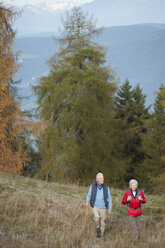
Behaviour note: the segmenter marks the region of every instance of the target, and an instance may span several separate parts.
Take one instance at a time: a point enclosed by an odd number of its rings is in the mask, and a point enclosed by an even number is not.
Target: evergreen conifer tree
[[[147,131],[146,135],[144,135],[143,140],[143,148],[146,154],[146,158],[144,162],[142,167],[142,171],[144,176],[143,179],[145,187],[150,191],[154,191],[158,193],[163,192],[165,192],[165,87],[162,85],[157,95],[154,106],[154,112],[151,117],[146,123]],[[144,180],[144,177],[148,179],[148,181]]]
[[[125,169],[125,173],[122,174],[125,176],[126,183],[131,177],[138,177],[138,169],[136,170],[139,164],[143,162],[145,155],[142,149],[142,140],[141,135],[147,131],[143,122],[149,118],[149,112],[148,114],[149,106],[147,109],[145,106],[145,100],[146,96],[142,92],[138,84],[133,90],[128,80],[126,80],[119,90],[115,99],[115,114],[118,121],[118,127],[116,124],[116,134],[119,129],[116,139],[118,151],[117,150],[116,155]],[[117,155],[120,154],[120,156]]]

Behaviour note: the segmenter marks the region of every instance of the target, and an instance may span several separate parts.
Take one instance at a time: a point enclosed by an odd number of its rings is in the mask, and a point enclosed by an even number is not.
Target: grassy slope
[[[107,230],[104,238],[98,240],[95,236],[95,230],[91,210],[89,210],[87,221],[84,232],[82,234],[82,226],[85,214],[85,200],[88,188],[71,185],[60,185],[56,183],[48,183],[41,181],[0,172],[0,247],[29,248],[37,247],[70,248],[106,248],[127,248],[125,247],[161,248],[165,248],[165,230],[164,226],[165,220],[165,200],[163,196],[152,196],[147,195],[147,203],[143,208],[143,216],[141,222],[141,238],[140,243],[134,244],[129,234],[129,229],[125,213],[125,206],[122,206],[121,202],[124,192],[116,189],[111,189],[113,204],[113,212],[111,216],[107,218]]]

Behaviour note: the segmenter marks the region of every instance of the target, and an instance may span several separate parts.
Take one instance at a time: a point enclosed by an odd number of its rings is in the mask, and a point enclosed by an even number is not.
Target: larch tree
[[[11,88],[11,81],[17,70],[18,69],[16,61],[17,61],[16,55],[13,54],[12,49],[13,41],[14,43],[15,32],[13,29],[13,24],[15,20],[19,14],[13,10],[15,9],[9,7],[5,7],[3,3],[0,3],[0,170],[7,171],[14,173],[21,173],[22,168],[26,165],[29,160],[28,152],[24,149],[26,129],[24,125],[26,120],[22,115],[18,102],[15,100],[14,93]]]
[[[88,14],[82,12],[80,8],[76,7],[68,12],[63,20],[63,28],[59,40],[59,51],[49,59],[50,71],[48,75],[41,77],[38,84],[34,89],[38,98],[38,111],[40,119],[45,121],[49,121],[51,124],[43,133],[40,137],[41,142],[39,148],[42,155],[42,170],[46,178],[50,175],[55,178],[61,180],[67,179],[74,181],[87,181],[91,179],[97,171],[102,170],[109,164],[109,158],[110,140],[107,136],[107,131],[110,124],[112,105],[112,98],[116,89],[116,85],[113,73],[110,68],[105,66],[105,51],[103,47],[94,42],[94,37],[100,33],[96,27],[95,22]]]

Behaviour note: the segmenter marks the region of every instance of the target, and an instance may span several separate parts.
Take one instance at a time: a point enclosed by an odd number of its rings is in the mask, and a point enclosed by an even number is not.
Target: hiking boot
[[[101,227],[97,228],[96,229],[97,234],[96,237],[99,238],[101,237],[100,228]]]

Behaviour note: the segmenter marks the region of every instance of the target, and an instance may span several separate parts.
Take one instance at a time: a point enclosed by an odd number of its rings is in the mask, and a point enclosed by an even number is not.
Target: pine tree
[[[47,178],[50,175],[59,179],[80,180],[88,180],[100,169],[105,168],[109,160],[108,154],[109,150],[109,139],[107,139],[107,133],[111,116],[112,102],[112,98],[116,87],[114,82],[113,71],[105,66],[105,49],[94,42],[94,38],[99,32],[96,28],[94,20],[85,13],[76,7],[66,14],[66,16],[63,20],[63,30],[61,38],[59,39],[60,49],[49,61],[50,71],[48,75],[41,77],[38,85],[34,89],[38,97],[38,109],[41,120],[48,121],[52,124],[42,133],[41,138],[40,150],[42,155],[42,168]]]
[[[142,163],[145,157],[144,151],[142,149],[142,140],[141,135],[147,131],[143,122],[149,118],[149,112],[148,114],[149,107],[145,108],[145,100],[146,96],[142,92],[142,88],[141,90],[138,84],[133,90],[128,80],[126,80],[119,90],[115,99],[115,112],[116,116],[115,116],[118,121],[118,125],[116,125],[116,134],[117,132],[116,140],[116,144],[115,144],[119,151],[116,150],[116,155],[115,155],[120,162],[124,169],[125,173],[122,174],[125,176],[126,183],[131,177],[138,177],[138,170],[137,168],[140,163]]]
[[[146,182],[144,179],[144,184],[148,191],[163,192],[165,192],[165,87],[162,85],[157,95],[154,106],[154,112],[151,117],[146,124],[148,130],[146,134],[143,138],[143,149],[145,150],[146,154],[146,158],[143,164],[143,165],[142,169],[143,173],[148,180]]]

